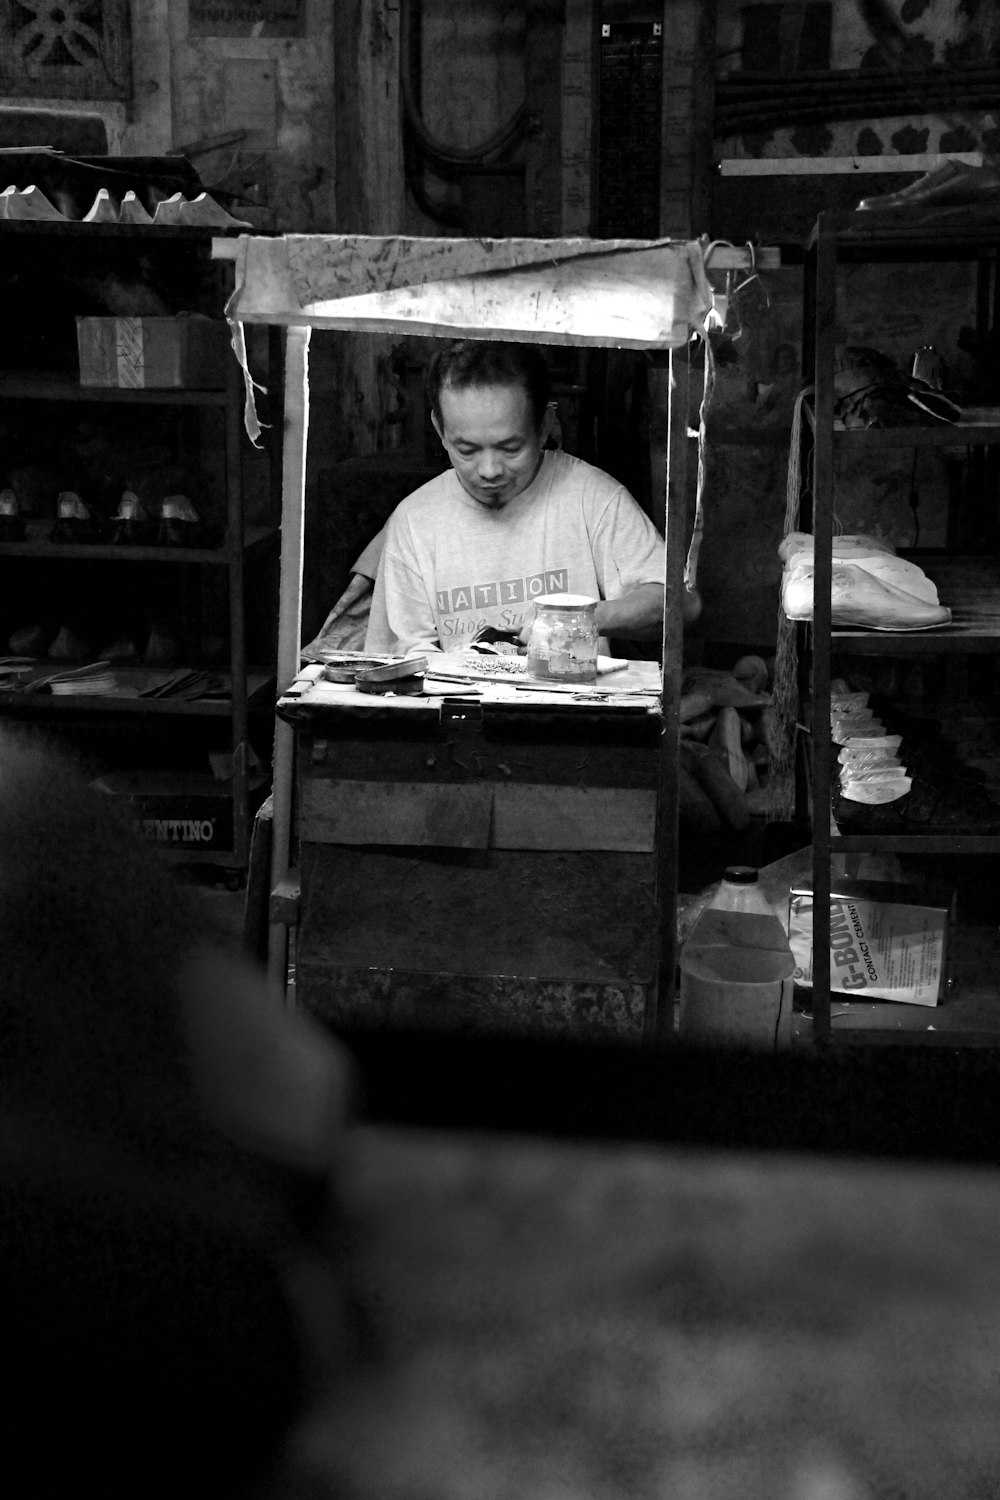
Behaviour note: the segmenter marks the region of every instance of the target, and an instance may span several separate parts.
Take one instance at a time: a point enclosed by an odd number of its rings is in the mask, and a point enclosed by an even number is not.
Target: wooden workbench
[[[321,679],[321,666],[307,667],[279,702],[278,712],[297,734],[299,858],[302,895],[296,957],[297,1000],[332,1024],[415,1024],[453,1028],[640,1039],[658,964],[656,814],[662,722],[657,664],[633,661],[581,695],[486,683],[472,696],[375,697]]]

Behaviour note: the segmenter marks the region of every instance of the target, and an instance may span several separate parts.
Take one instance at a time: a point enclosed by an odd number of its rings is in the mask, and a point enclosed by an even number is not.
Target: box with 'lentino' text
[[[852,1000],[880,999],[934,1007],[944,998],[950,976],[951,939],[955,920],[955,892],[889,883],[859,882],[839,883],[830,900],[830,946],[831,992]],[[789,943],[795,964],[794,982],[807,988],[812,984],[813,893],[810,886],[792,887],[789,898]]]

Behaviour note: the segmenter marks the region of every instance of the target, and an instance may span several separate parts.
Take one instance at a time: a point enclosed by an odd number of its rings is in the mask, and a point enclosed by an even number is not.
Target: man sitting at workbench
[[[597,623],[605,653],[608,637],[657,642],[662,633],[665,549],[659,532],[626,489],[602,470],[546,445],[554,420],[547,364],[538,348],[503,342],[465,340],[436,354],[426,376],[432,421],[453,466],[405,498],[390,517],[376,579],[365,645],[367,651],[392,654],[461,649],[487,626],[528,640],[534,598],[563,591],[597,599]],[[701,604],[695,591],[686,591],[681,609],[685,622],[697,618]]]

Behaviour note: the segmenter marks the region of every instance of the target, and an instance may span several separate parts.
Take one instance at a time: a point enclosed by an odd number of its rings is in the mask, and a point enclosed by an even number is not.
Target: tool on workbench
[[[418,693],[422,691],[424,676],[429,663],[424,655],[377,666],[357,673],[354,684],[359,691],[377,695]]]
[[[328,662],[323,666],[322,675],[325,680],[341,684],[354,684],[359,673],[386,664],[383,657],[358,657],[354,659]]]
[[[478,651],[488,647],[498,654],[526,654],[526,648],[521,642],[519,632],[502,630],[491,626],[484,626],[473,636],[468,649]]]

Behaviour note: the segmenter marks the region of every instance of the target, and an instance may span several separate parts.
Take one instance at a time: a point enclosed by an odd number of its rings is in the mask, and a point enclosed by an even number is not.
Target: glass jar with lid
[[[573,683],[591,683],[596,681],[599,634],[596,619],[596,600],[584,596],[566,593],[541,596],[535,600],[535,613],[528,640],[526,666],[528,674],[539,679]]]

